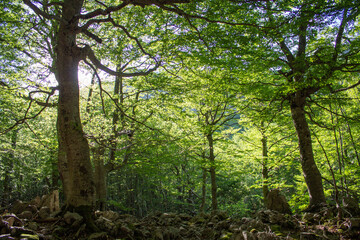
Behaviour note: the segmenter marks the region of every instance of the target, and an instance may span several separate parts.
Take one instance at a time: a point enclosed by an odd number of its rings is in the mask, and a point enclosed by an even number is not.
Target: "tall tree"
[[[140,40],[130,35],[126,28],[116,22],[112,14],[132,5],[137,6],[142,6],[155,5],[160,8],[164,8],[168,4],[184,3],[189,2],[182,0],[150,1],[123,1],[119,4],[115,5],[105,6],[108,4],[92,3],[89,2],[85,7],[83,0],[67,0],[57,3],[40,2],[34,3],[30,0],[24,0],[24,3],[29,7],[41,18],[57,22],[59,27],[55,30],[54,35],[56,40],[53,67],[56,79],[58,83],[59,98],[58,103],[58,117],[57,121],[59,145],[59,169],[66,199],[66,205],[68,209],[74,209],[82,214],[88,221],[90,229],[95,226],[91,222],[91,212],[94,201],[94,175],[90,160],[89,144],[84,134],[80,116],[79,99],[79,81],[78,74],[80,60],[90,64],[88,60],[99,69],[116,76],[128,77],[146,75],[154,71],[158,66],[157,60],[152,56],[148,62],[153,68],[139,72],[126,73],[122,72],[117,72],[104,65],[97,58],[91,47],[86,42],[82,42],[82,47],[79,43],[78,36],[82,34],[99,43],[103,41],[95,34],[91,32],[96,30],[96,25],[103,23],[110,23],[115,28],[121,29],[131,39],[135,41],[137,46],[143,50]],[[61,6],[59,12],[54,10],[57,5]]]
[[[180,120],[184,122],[178,124],[189,131],[188,141],[197,141],[197,145],[198,150],[197,154],[201,161],[206,161],[203,165],[203,181],[206,177],[206,171],[210,172],[212,211],[215,212],[218,210],[216,171],[218,165],[216,160],[217,152],[216,143],[227,138],[227,135],[232,135],[232,129],[228,124],[235,119],[239,112],[235,109],[236,95],[232,90],[225,82],[230,82],[235,79],[226,77],[227,71],[210,67],[204,70],[197,65],[189,66],[183,78],[185,86],[183,86],[183,103],[179,107],[179,112],[186,112]],[[190,124],[193,126],[185,126]],[[203,208],[203,202],[201,208]]]
[[[263,2],[253,3],[254,11],[253,18],[258,19],[257,30],[252,26],[248,32],[253,35],[255,44],[248,45],[249,57],[243,57],[241,64],[245,61],[247,70],[264,71],[273,77],[267,79],[258,79],[252,82],[252,86],[259,86],[251,90],[263,97],[269,97],[269,90],[274,93],[270,99],[282,101],[282,106],[286,101],[291,111],[293,121],[297,134],[303,173],[310,198],[309,209],[314,209],[318,206],[326,203],[321,174],[315,162],[310,129],[307,116],[312,117],[307,111],[307,107],[310,98],[314,99],[318,96],[324,94],[334,94],[358,86],[360,82],[351,78],[360,68],[357,60],[359,55],[358,46],[358,29],[356,25],[360,11],[358,2],[352,1],[302,1],[298,2],[288,1],[278,1],[274,2]],[[339,73],[345,73],[350,81],[346,82],[339,82]],[[261,16],[255,13],[263,13]]]

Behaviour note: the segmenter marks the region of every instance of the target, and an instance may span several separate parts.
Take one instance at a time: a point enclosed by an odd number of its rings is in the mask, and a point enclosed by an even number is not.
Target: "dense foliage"
[[[320,173],[327,203],[335,205],[348,196],[359,198],[360,186],[360,51],[359,24],[360,4],[356,1],[210,1],[177,1],[173,4],[142,4],[143,1],[128,1],[132,4],[112,13],[110,21],[105,12],[90,20],[85,17],[79,23],[89,28],[77,35],[77,44],[81,47],[90,46],[107,69],[99,69],[93,59],[80,61],[80,113],[83,130],[89,145],[92,166],[100,184],[97,190],[97,207],[143,216],[155,211],[196,213],[220,209],[232,215],[247,216],[264,207],[264,196],[271,189],[281,189],[294,212],[302,211],[309,205],[309,197],[303,175],[304,168],[299,131],[296,124],[294,105],[300,94],[304,99],[302,107],[310,131],[313,156]],[[0,188],[2,207],[18,199],[29,199],[55,188],[63,189],[57,168],[58,154],[57,113],[58,89],[56,81],[56,51],[61,12],[63,1],[14,1],[2,1],[0,12],[0,52]],[[85,1],[82,10],[83,17],[99,8],[106,9],[123,1]],[[113,76],[115,72],[123,72],[122,76]],[[41,13],[32,11],[37,8]]]

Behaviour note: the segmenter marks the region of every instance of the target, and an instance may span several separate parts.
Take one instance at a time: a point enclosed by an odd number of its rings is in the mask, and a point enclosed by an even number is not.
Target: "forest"
[[[0,7],[0,239],[236,239],[360,239],[360,2],[356,0],[41,0],[1,0]]]

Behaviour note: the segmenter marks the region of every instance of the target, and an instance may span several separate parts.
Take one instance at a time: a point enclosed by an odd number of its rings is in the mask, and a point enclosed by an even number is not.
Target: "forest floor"
[[[293,239],[309,240],[314,239],[360,239],[360,216],[346,217],[339,221],[335,216],[336,212],[334,208],[324,208],[317,213],[304,213],[300,215],[290,215],[268,210],[262,210],[258,212],[251,218],[232,218],[222,211],[215,214],[203,214],[192,216],[187,214],[165,213],[155,213],[143,218],[137,218],[131,215],[121,214],[111,211],[95,212],[95,223],[99,230],[95,233],[88,233],[82,217],[76,213],[68,212],[58,218],[55,213],[51,214],[48,209],[42,208],[38,211],[33,205],[28,205],[17,214],[10,211],[2,212],[0,226],[0,239],[32,239],[43,240],[52,239],[86,239],[90,240],[113,239],[152,239],[157,240],[196,239],[213,240],[223,239],[244,240]]]

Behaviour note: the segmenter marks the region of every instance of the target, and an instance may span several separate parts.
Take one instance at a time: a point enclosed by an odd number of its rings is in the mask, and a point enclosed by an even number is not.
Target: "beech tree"
[[[188,66],[182,74],[178,74],[183,78],[182,95],[180,102],[177,106],[178,115],[182,116],[178,124],[186,133],[186,141],[192,142],[194,158],[199,159],[202,163],[203,177],[202,203],[199,210],[202,211],[205,205],[206,174],[210,173],[211,199],[211,206],[212,212],[218,211],[217,185],[216,176],[219,166],[217,157],[221,151],[218,146],[220,141],[227,141],[229,135],[233,134],[238,131],[232,128],[231,123],[235,123],[235,119],[238,115],[241,109],[237,110],[235,107],[237,100],[237,95],[229,84],[235,80],[228,76],[228,72],[224,70],[213,68],[203,69],[195,64]]]
[[[280,32],[277,33],[276,41],[281,50],[283,56],[279,57],[286,62],[287,66],[279,70],[280,73],[288,82],[293,87],[287,94],[286,98],[289,102],[294,124],[298,137],[301,162],[305,180],[307,184],[310,198],[310,208],[326,202],[322,182],[321,175],[316,165],[312,148],[311,134],[306,117],[307,113],[305,109],[307,103],[307,99],[324,88],[329,87],[330,93],[335,93],[344,90],[335,85],[337,83],[331,83],[331,79],[336,79],[337,72],[346,72],[350,73],[358,70],[360,66],[354,58],[358,51],[357,50],[348,52],[349,47],[355,44],[352,25],[360,13],[358,4],[351,3],[347,5],[343,3],[336,5],[336,3],[327,4],[321,1],[316,3],[307,2],[305,1],[296,12],[298,24],[295,25],[299,28],[293,32],[297,35],[295,45],[287,41],[291,39],[290,35],[285,36]],[[332,19],[336,19],[339,23],[334,27],[328,36],[325,28],[322,26],[322,22],[333,21]],[[313,37],[321,37],[317,34],[326,34],[328,41],[318,45],[312,41]],[[348,88],[354,87],[360,83],[350,84],[342,86]],[[270,23],[273,18],[269,15]],[[337,9],[331,13],[332,8]],[[340,14],[335,16],[331,14]],[[345,39],[354,39],[349,41]],[[335,91],[334,86],[338,88]],[[296,49],[295,52],[291,49]]]
[[[359,4],[354,1],[304,1],[298,2],[282,1],[274,2],[259,2],[253,4],[254,11],[263,15],[252,15],[257,21],[258,30],[249,27],[249,34],[253,34],[254,38],[248,48],[248,55],[240,59],[239,64],[247,63],[245,73],[251,76],[251,71],[262,71],[269,76],[246,82],[252,87],[251,91],[270,101],[280,101],[282,106],[286,106],[290,109],[294,126],[297,134],[302,170],[310,198],[309,209],[314,209],[326,203],[321,174],[315,160],[314,155],[310,128],[308,123],[312,115],[306,110],[310,100],[314,101],[318,96],[335,94],[359,86],[360,82],[356,75],[360,68],[358,61],[359,53],[358,48],[359,40],[357,36],[358,30],[357,26],[359,19]],[[348,81],[341,81],[345,76]]]
[[[66,208],[74,210],[81,213],[89,222],[91,228],[91,218],[90,214],[94,203],[95,190],[94,185],[94,175],[90,160],[90,154],[88,141],[84,135],[80,116],[79,101],[79,63],[82,61],[99,69],[104,71],[109,74],[122,77],[144,76],[156,70],[160,63],[156,58],[150,56],[148,64],[149,68],[138,72],[117,72],[102,64],[92,49],[90,45],[85,42],[79,42],[78,35],[86,35],[90,41],[95,41],[101,44],[101,39],[94,33],[96,26],[106,23],[111,23],[113,27],[123,31],[130,39],[134,40],[139,48],[142,48],[140,41],[129,33],[126,28],[116,22],[112,14],[132,5],[144,7],[150,5],[155,5],[160,8],[164,8],[168,4],[187,3],[188,1],[181,0],[151,1],[144,1],[140,0],[130,1],[123,1],[116,5],[111,5],[96,3],[86,3],[82,0],[65,0],[62,2],[37,2],[35,3],[30,0],[22,1],[37,14],[39,18],[46,19],[57,22],[59,27],[53,31],[56,40],[54,48],[53,67],[54,74],[58,84],[59,97],[58,104],[58,115],[57,122],[59,145],[59,151],[58,164],[61,178],[66,199]]]
[[[27,6],[22,11],[35,13],[26,19],[30,27],[19,32],[19,44],[14,37],[1,35],[0,41],[6,43],[1,49],[13,48],[22,54],[15,57],[7,51],[5,55],[6,61],[1,65],[11,65],[25,55],[32,68],[27,78],[36,78],[34,72],[38,71],[38,76],[45,75],[36,68],[39,64],[47,67],[54,75],[58,86],[47,89],[41,88],[26,98],[32,109],[35,102],[44,107],[49,105],[49,97],[58,91],[58,102],[57,129],[59,146],[58,163],[66,200],[66,209],[78,211],[91,221],[90,213],[95,201],[95,178],[90,158],[89,143],[82,123],[79,102],[79,70],[84,66],[101,76],[100,71],[117,77],[117,87],[114,92],[121,96],[120,82],[123,78],[148,76],[164,69],[172,77],[178,77],[179,68],[187,64],[203,69],[209,69],[214,66],[225,75],[229,74],[241,84],[247,87],[236,90],[244,94],[251,92],[254,96],[274,102],[280,102],[281,107],[289,107],[298,138],[302,167],[310,197],[310,207],[325,204],[325,198],[321,175],[314,156],[309,120],[315,120],[308,104],[313,104],[320,96],[336,94],[360,85],[358,74],[360,66],[358,62],[359,54],[359,4],[355,1],[252,1],[212,1],[166,0],[84,1],[80,0],[48,1],[22,0]],[[215,174],[213,134],[223,131],[217,126],[233,116],[230,112],[233,106],[222,99],[211,99],[210,103],[201,105],[201,101],[197,101],[205,122],[204,131],[209,147],[210,170]],[[125,37],[121,42],[123,48],[137,48],[136,57],[125,56],[119,51],[110,50],[102,38],[114,38],[108,31],[118,31]],[[157,17],[161,18],[160,23],[151,34],[123,23],[131,18],[125,14],[129,10],[138,13],[138,19],[143,25],[157,23]],[[163,32],[174,37],[163,40],[168,46],[167,64],[162,66],[161,52],[156,44],[150,45],[154,35]],[[233,87],[234,81],[225,83],[218,81],[207,95],[212,96],[226,85]],[[130,118],[121,112],[114,111],[112,121],[119,124],[123,118]],[[358,147],[354,138],[350,136],[354,154],[359,161]],[[21,82],[21,86],[31,83],[38,87],[45,77],[37,81]],[[9,85],[5,77],[1,76],[0,85],[6,89]],[[163,85],[169,84],[174,89],[180,86],[174,81],[163,81]],[[17,121],[10,130],[29,119],[26,112],[25,118]],[[266,151],[266,137],[264,133],[263,143],[264,159],[268,158]],[[106,152],[101,149],[95,155],[101,160]],[[110,151],[113,160],[117,146],[113,144]],[[113,101],[122,108],[121,97]],[[123,129],[114,127],[113,136]],[[342,172],[344,163],[339,160],[338,164]],[[41,95],[42,101],[34,100],[35,96]],[[43,111],[41,107],[33,116],[37,116]],[[183,89],[176,89],[178,95],[183,94]],[[333,133],[339,145],[338,133]],[[179,45],[178,52],[170,51]],[[184,39],[190,40],[188,44],[184,44]],[[120,61],[112,61],[119,56]],[[137,57],[141,63],[133,61]],[[16,30],[22,30],[18,24]],[[195,14],[186,13],[184,9]],[[186,79],[180,76],[179,81]]]

